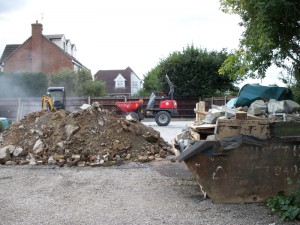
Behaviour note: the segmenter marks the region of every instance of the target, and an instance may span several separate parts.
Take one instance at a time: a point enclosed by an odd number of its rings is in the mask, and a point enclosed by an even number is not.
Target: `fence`
[[[19,98],[0,98],[0,117],[5,117],[12,121],[20,120],[27,114],[33,112],[41,110],[42,99],[39,97],[21,97]],[[99,102],[104,108],[117,114],[121,114],[122,113],[119,108],[114,105],[118,101],[124,101],[124,98],[98,97],[67,97],[66,104],[67,105],[66,109],[70,111],[78,111],[83,104],[91,104],[94,102]],[[191,118],[195,117],[194,109],[196,105],[202,98],[195,97],[193,98],[176,98],[177,103],[178,107],[178,115],[175,117],[182,118]],[[223,105],[227,103],[230,98],[222,97],[217,98],[206,98],[202,100],[206,102],[206,110],[210,109],[212,104],[217,105]],[[143,98],[143,107],[145,108],[150,98]],[[138,100],[138,98],[128,98],[127,101],[134,101]],[[156,104],[159,104],[159,100],[157,100]]]

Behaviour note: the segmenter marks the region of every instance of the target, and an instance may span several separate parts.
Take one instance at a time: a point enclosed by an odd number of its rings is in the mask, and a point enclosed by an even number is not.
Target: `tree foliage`
[[[168,91],[168,85],[165,79],[165,75],[168,75],[175,86],[175,92],[174,96],[188,97],[203,96],[215,96],[219,93],[223,93],[229,90],[234,90],[233,80],[227,76],[221,76],[218,74],[218,70],[228,55],[225,50],[220,52],[214,51],[209,52],[205,49],[201,49],[197,48],[193,46],[189,46],[181,52],[175,52],[171,54],[166,58],[160,61],[160,63],[147,74],[144,80],[144,85],[143,90],[148,91]]]
[[[67,96],[104,96],[105,94],[105,85],[103,82],[97,81],[93,81],[91,73],[89,70],[80,70],[76,72],[68,69],[63,69],[59,71],[50,75],[49,78],[49,82],[51,86],[61,86],[65,87]]]
[[[88,96],[97,97],[104,96],[106,95],[105,88],[105,83],[101,81],[86,80],[82,85],[82,92],[77,95],[80,96]]]
[[[75,96],[75,91],[77,80],[77,76],[76,72],[66,68],[65,68],[49,75],[49,82],[50,86],[63,87],[65,87],[66,92],[66,96]]]
[[[47,78],[45,74],[41,73],[0,73],[0,97],[37,97],[41,96],[46,93],[46,91],[48,84]]]
[[[240,40],[240,48],[232,52],[224,63],[219,72],[222,74],[231,74],[236,79],[244,77],[260,78],[264,78],[267,70],[273,64],[283,68],[292,66],[296,72],[300,71],[300,0],[220,0],[221,6],[221,10],[227,13],[239,15],[243,21],[239,24],[246,29]]]
[[[160,75],[160,67],[156,66],[158,67],[156,67],[147,73],[148,74],[144,77],[143,84],[143,88],[139,91],[137,95],[140,96],[150,96],[150,94],[154,91],[162,89],[162,85],[158,85],[160,84],[158,76],[159,73]]]

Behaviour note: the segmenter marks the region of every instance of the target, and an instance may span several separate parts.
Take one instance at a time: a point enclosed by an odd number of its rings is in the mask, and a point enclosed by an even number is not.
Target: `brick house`
[[[23,44],[7,45],[4,50],[0,60],[0,70],[3,72],[40,72],[47,74],[55,72],[63,68],[68,68],[74,71],[87,68],[81,64],[76,58],[76,46],[70,42],[70,40],[66,39],[64,35],[43,35],[42,32],[43,28],[42,24],[37,22],[34,24],[32,24],[32,36],[27,39]]]
[[[122,95],[128,97],[130,97],[136,94],[141,88],[141,80],[134,72],[130,67],[128,67],[124,70],[99,70],[94,76],[94,80],[100,80],[105,82],[106,86],[106,93],[110,96],[118,96]]]

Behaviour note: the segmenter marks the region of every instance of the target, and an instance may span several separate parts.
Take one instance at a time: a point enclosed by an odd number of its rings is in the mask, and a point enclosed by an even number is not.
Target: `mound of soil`
[[[62,110],[53,112],[51,111],[42,111],[29,114],[21,120],[14,123],[6,130],[1,134],[0,149],[0,163],[8,165],[13,164],[56,164],[62,166],[105,166],[116,165],[126,162],[132,161],[147,162],[159,157],[163,158],[172,153],[170,145],[161,138],[159,132],[135,120],[128,120],[124,117],[118,117],[111,112],[105,110],[101,110],[97,104],[82,111],[73,112]]]

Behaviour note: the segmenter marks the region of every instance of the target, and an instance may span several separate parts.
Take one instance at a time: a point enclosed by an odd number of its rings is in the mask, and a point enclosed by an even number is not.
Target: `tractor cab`
[[[66,105],[65,88],[63,87],[49,87],[47,90],[47,95],[51,98],[53,105],[55,109],[65,109]]]

